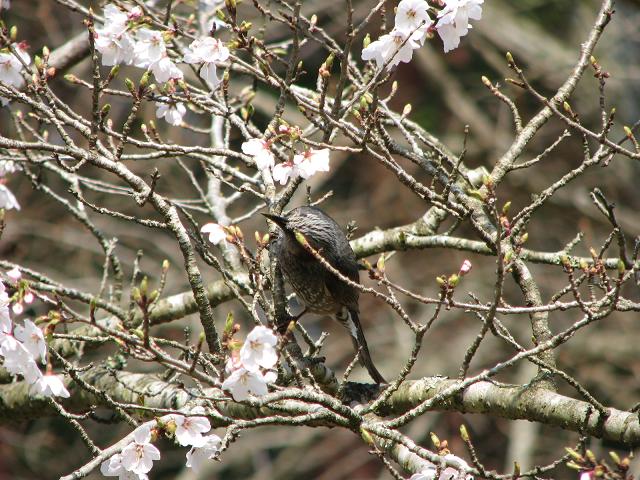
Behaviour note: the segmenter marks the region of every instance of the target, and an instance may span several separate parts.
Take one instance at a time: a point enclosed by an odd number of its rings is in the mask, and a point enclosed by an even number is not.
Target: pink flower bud
[[[472,263],[467,259],[465,259],[462,264],[460,268],[459,274],[462,275],[460,276],[465,275],[471,271],[472,267]]]
[[[24,295],[23,299],[25,303],[30,304],[33,302],[34,298],[34,296],[32,292],[28,292]]]
[[[20,270],[16,267],[14,267],[14,268],[6,272],[7,276],[12,279],[16,281],[20,279],[21,278],[21,274]]]

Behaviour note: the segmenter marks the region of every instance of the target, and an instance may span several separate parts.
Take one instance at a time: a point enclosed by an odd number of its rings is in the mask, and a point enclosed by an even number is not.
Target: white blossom
[[[226,239],[227,234],[223,226],[216,223],[207,223],[201,227],[201,233],[208,234],[208,239],[212,244],[216,245],[220,243]]]
[[[12,328],[12,322],[10,316],[9,307],[10,299],[7,292],[4,283],[0,281],[0,333],[10,333]]]
[[[15,267],[5,273],[10,278],[15,281],[19,280],[21,278],[22,274],[18,267]]]
[[[179,444],[185,446],[190,445],[196,447],[200,447],[204,445],[206,440],[202,434],[208,432],[211,428],[209,421],[206,417],[200,416],[188,416],[177,414],[170,414],[161,418],[166,422],[170,421],[174,422],[176,427],[174,436]]]
[[[161,32],[152,30],[146,28],[142,28],[136,32],[136,41],[134,49],[134,57],[136,66],[143,68],[147,68],[154,63],[160,61],[166,54],[166,46]]]
[[[156,115],[157,118],[163,118],[169,123],[175,126],[181,125],[183,117],[186,113],[186,108],[182,102],[171,102],[167,103],[163,102],[156,102],[156,108],[157,106]]]
[[[436,28],[444,44],[444,51],[447,52],[458,47],[461,37],[467,34],[470,27],[469,22],[470,19],[477,20],[481,19],[482,13],[482,5],[485,0],[445,0],[445,6],[439,13]]]
[[[102,55],[102,64],[106,66],[111,66],[121,64],[131,64],[134,59],[134,48],[135,46],[133,38],[127,30],[129,19],[127,13],[121,10],[113,4],[105,5],[104,14],[105,21],[103,27],[95,29],[95,47]]]
[[[150,443],[151,439],[151,426],[147,424],[137,428],[134,432],[134,441],[125,447],[122,451],[121,456],[121,463],[124,469],[137,474],[146,474],[152,469],[153,461],[160,459],[160,451],[154,445]]]
[[[122,465],[122,454],[116,454],[102,463],[100,470],[104,476],[118,476],[120,480],[148,480],[148,476],[145,474],[139,474],[128,471]]]
[[[13,209],[20,210],[20,206],[16,198],[6,185],[0,183],[0,208],[7,210]]]
[[[253,157],[259,171],[269,168],[273,168],[275,163],[275,159],[273,154],[270,150],[270,145],[268,141],[263,139],[253,138],[241,144],[241,148],[244,153]]]
[[[193,447],[186,455],[187,460],[186,462],[186,466],[191,468],[196,472],[200,471],[201,466],[206,460],[211,459],[218,453],[221,443],[220,437],[214,434],[203,437],[205,441],[201,447]]]
[[[1,161],[0,162],[0,177],[4,177],[9,174],[17,171],[20,169],[16,162],[9,160],[3,160]]]
[[[10,0],[0,0],[0,10],[5,9],[9,9],[10,7]]]
[[[428,30],[432,23],[432,21],[428,13],[429,4],[424,0],[402,0],[398,5],[395,17],[395,29],[399,30],[412,35],[412,39],[422,45],[423,45],[427,35]]]
[[[104,8],[103,12],[105,20],[104,24],[105,28],[106,28],[113,32],[120,33],[126,30],[129,19],[127,12],[119,9],[116,5],[112,4],[107,4]]]
[[[40,358],[43,364],[46,362],[46,357],[47,347],[42,330],[38,327],[30,319],[24,319],[24,326],[16,325],[14,333],[16,339],[18,339],[34,358]]]
[[[25,81],[21,73],[24,68],[24,64],[30,65],[32,59],[26,50],[25,45],[21,43],[19,44],[12,44],[17,55],[17,56],[10,51],[0,53],[0,81],[6,84],[13,86],[18,89],[24,87]]]
[[[272,174],[274,181],[278,182],[282,185],[285,185],[289,180],[291,178],[296,177],[297,171],[294,166],[291,162],[285,162],[275,165],[272,171]]]
[[[0,81],[17,89],[21,89],[25,84],[25,80],[21,73],[24,68],[23,62],[28,65],[31,63],[31,59],[26,49],[26,43],[13,44],[16,56],[10,51],[0,52]],[[18,205],[12,193],[3,185],[1,185],[4,190],[0,195],[0,204],[0,208],[15,208],[19,209]],[[0,96],[0,104],[5,105],[9,103],[9,99]],[[2,204],[7,204],[7,207],[2,207]]]
[[[175,79],[183,79],[183,73],[176,65],[168,56],[163,56],[161,59],[151,64],[149,68],[158,82],[164,83],[170,80]]]
[[[277,343],[277,338],[271,329],[263,326],[256,326],[248,335],[240,350],[240,360],[244,368],[251,371],[257,371],[260,367],[268,369],[274,367],[278,360],[278,356],[275,347]]]
[[[394,29],[388,34],[383,35],[377,40],[369,44],[362,52],[362,59],[375,61],[380,70],[386,63],[388,71],[401,62],[407,63],[411,60],[414,49],[420,47],[414,38],[402,30]]]
[[[39,394],[48,397],[54,396],[66,398],[70,397],[70,394],[64,385],[61,376],[53,374],[45,374],[33,383],[30,388],[30,393],[35,394]]]
[[[43,376],[37,365],[35,360],[31,354],[10,332],[0,332],[0,355],[4,356],[3,367],[12,375],[22,375],[27,383],[32,384]]]
[[[126,33],[118,35],[113,35],[103,29],[96,29],[95,47],[102,55],[102,65],[107,66],[112,66],[122,64],[131,64],[133,61],[133,50],[134,44],[130,35]]]
[[[242,401],[247,399],[250,394],[261,396],[268,393],[267,383],[275,381],[276,375],[272,372],[268,372],[264,375],[259,371],[251,371],[241,367],[232,372],[225,380],[222,385],[222,388],[231,392],[232,396],[235,401]]]
[[[191,64],[203,63],[199,74],[207,83],[211,89],[215,89],[220,85],[221,80],[217,75],[217,71],[216,62],[225,62],[229,57],[230,53],[227,47],[219,40],[212,37],[202,37],[193,41],[188,48],[184,56],[184,62]]]
[[[309,150],[294,156],[294,164],[297,169],[298,173],[302,178],[307,179],[309,178],[318,172],[325,172],[329,171],[329,149],[321,149],[319,150]]]

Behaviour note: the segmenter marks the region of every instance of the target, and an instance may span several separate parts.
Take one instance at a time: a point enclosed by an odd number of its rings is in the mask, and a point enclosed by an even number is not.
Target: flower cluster
[[[24,42],[13,44],[14,53],[8,49],[0,51],[0,82],[20,90],[25,84],[25,80],[22,73],[24,69],[24,64],[29,65],[32,59],[26,50],[27,46]],[[4,97],[0,97],[0,104],[4,106],[8,104],[8,100]]]
[[[362,52],[362,60],[374,60],[379,69],[385,67],[390,70],[401,62],[407,63],[411,61],[414,50],[421,47],[424,43],[433,24],[428,12],[429,6],[426,0],[401,0],[396,10],[394,27],[391,32],[382,36],[365,47]],[[445,53],[459,46],[461,37],[467,34],[470,27],[469,20],[473,19],[477,20],[481,18],[481,5],[484,0],[443,0],[444,7],[438,14],[438,20],[435,27],[443,41]]]
[[[23,325],[14,325],[10,315],[9,306],[11,302],[3,282],[0,282],[0,355],[3,359],[3,367],[13,376],[21,375],[30,386],[29,393],[33,395],[58,396],[66,398],[70,396],[60,377],[49,372],[43,374],[37,364],[38,359],[45,364],[47,356],[47,347],[42,330],[35,325],[31,320],[25,319]]]
[[[153,467],[153,462],[158,460],[162,457],[159,450],[152,442],[159,428],[174,435],[176,442],[182,446],[192,446],[186,456],[186,466],[198,471],[205,461],[212,458],[218,453],[221,443],[220,437],[214,434],[202,435],[212,429],[207,417],[195,415],[169,414],[160,418],[155,422],[144,423],[133,431],[133,441],[124,447],[121,452],[112,456],[101,464],[101,473],[105,476],[117,476],[121,480],[148,480],[148,474]],[[204,413],[204,408],[196,407],[189,413],[193,414]]]
[[[460,38],[466,35],[471,27],[468,20],[480,20],[482,15],[482,5],[485,0],[447,0],[445,3],[445,8],[439,12],[438,17],[439,19],[436,25],[436,29],[444,44],[444,51],[447,52],[458,47],[460,42]]]
[[[172,79],[183,79],[183,73],[168,56],[163,33],[143,27],[134,31],[133,25],[142,17],[142,11],[139,7],[135,7],[128,12],[123,11],[113,4],[105,5],[104,12],[105,21],[102,28],[95,28],[95,47],[102,55],[102,65],[110,66],[122,64],[132,65],[150,70],[158,82],[166,82]]]
[[[248,335],[237,356],[231,358],[227,365],[228,376],[222,384],[222,388],[231,392],[233,399],[237,401],[246,400],[250,395],[261,396],[268,392],[267,384],[275,382],[277,375],[271,369],[276,365],[278,358],[276,350],[277,337],[269,328],[262,326],[256,326]]]
[[[101,471],[104,476],[117,476],[121,480],[147,480],[154,461],[160,460],[160,452],[152,443],[157,431],[162,430],[171,434],[179,445],[192,447],[186,455],[186,466],[198,471],[206,460],[216,457],[222,442],[219,436],[214,434],[204,435],[212,429],[209,420],[203,415],[206,411],[201,407],[194,407],[188,415],[178,414],[169,414],[159,418],[156,422],[149,422],[138,427],[133,433],[133,441],[124,447],[121,452],[112,456],[101,464]],[[276,350],[277,338],[271,330],[263,326],[257,326],[248,335],[239,352],[235,352],[226,369],[229,375],[222,385],[222,389],[230,391],[235,401],[246,400],[250,394],[259,396],[267,393],[267,383],[275,381],[275,373],[271,370],[279,360]]]
[[[112,4],[107,4],[104,9],[104,25],[95,29],[95,46],[102,56],[102,65],[109,66],[124,64],[146,69],[152,72],[156,80],[162,83],[183,78],[183,73],[169,56],[165,42],[171,32],[162,32],[148,28],[142,23],[143,11],[137,6],[127,12]],[[211,89],[217,89],[222,82],[217,73],[217,63],[227,61],[230,55],[229,49],[219,40],[211,37],[203,37],[193,41],[186,50],[183,61],[189,64],[202,64],[199,73]],[[157,104],[157,118],[163,118],[172,125],[180,125],[187,108],[180,102],[162,102]]]
[[[258,170],[271,170],[272,175],[274,180],[282,185],[286,185],[291,178],[300,177],[304,179],[308,179],[318,172],[325,172],[329,171],[329,149],[308,150],[301,153],[295,154],[292,161],[284,162],[276,165],[274,156],[270,149],[271,142],[267,140],[254,138],[243,143],[241,147],[243,153],[253,157],[255,163]]]
[[[224,62],[229,58],[230,54],[229,50],[220,40],[210,37],[203,37],[192,42],[188,48],[184,56],[184,62],[190,64],[202,64],[199,72],[200,76],[209,86],[213,90],[217,89],[221,82],[217,75],[217,69],[216,62]]]

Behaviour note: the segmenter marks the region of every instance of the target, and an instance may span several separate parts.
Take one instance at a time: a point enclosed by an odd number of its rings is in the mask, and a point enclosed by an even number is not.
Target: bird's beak
[[[261,213],[262,215],[273,222],[277,225],[284,230],[285,228],[286,230],[286,225],[287,221],[286,218],[278,215],[271,214],[265,213]]]

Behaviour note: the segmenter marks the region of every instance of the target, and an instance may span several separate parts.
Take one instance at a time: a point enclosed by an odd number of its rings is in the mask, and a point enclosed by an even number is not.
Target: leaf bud
[[[363,48],[367,48],[370,44],[371,42],[371,38],[368,32],[363,40]]]

